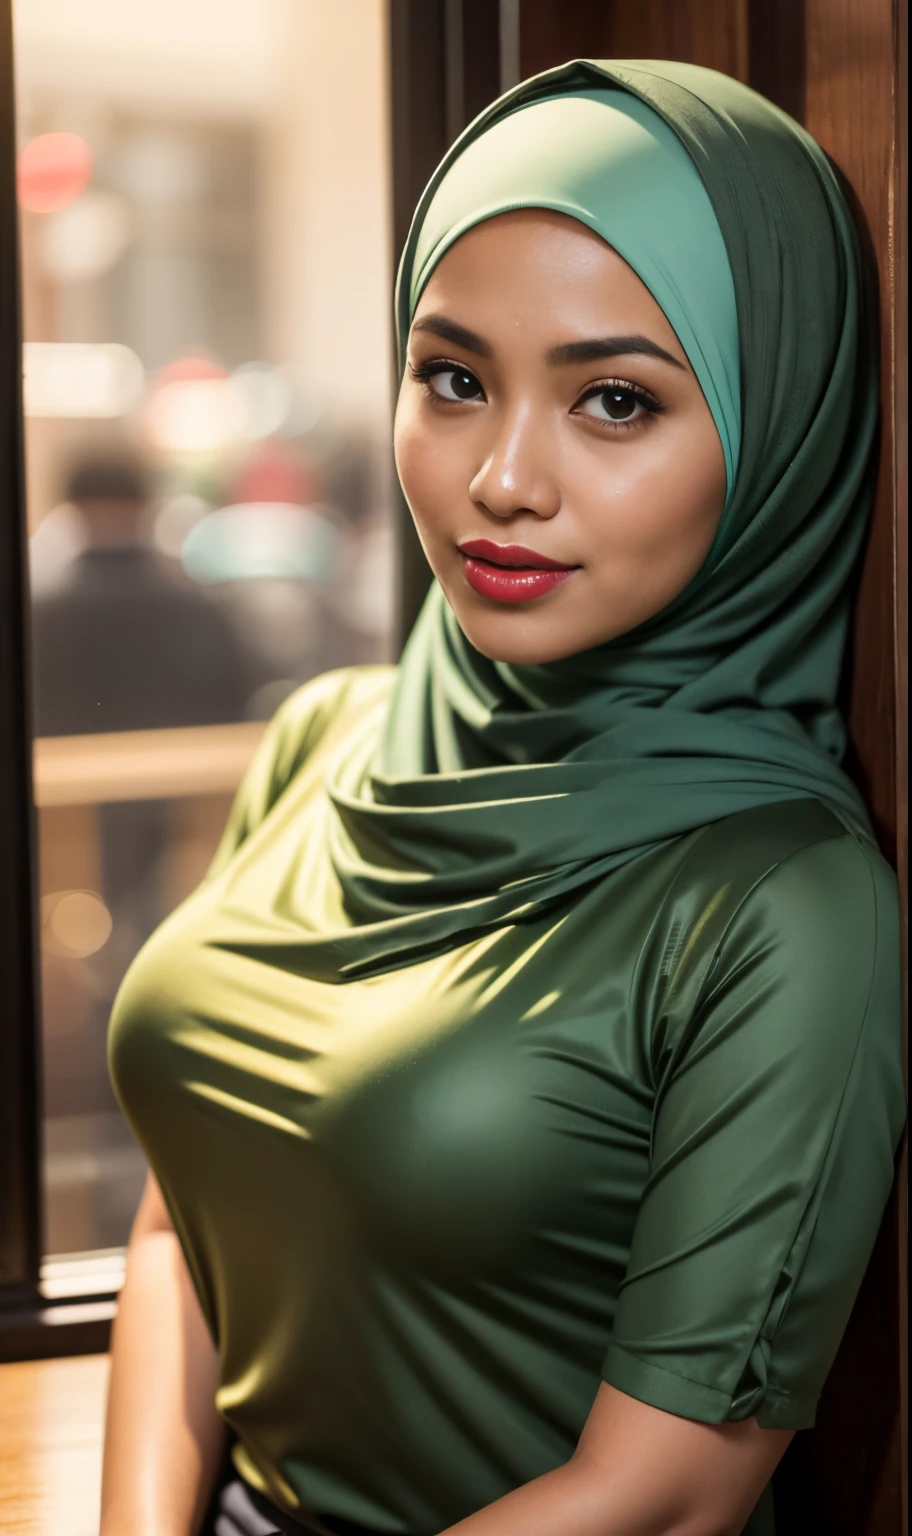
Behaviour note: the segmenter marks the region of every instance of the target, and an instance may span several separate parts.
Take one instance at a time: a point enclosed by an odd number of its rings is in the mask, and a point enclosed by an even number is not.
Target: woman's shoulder
[[[261,758],[267,758],[273,785],[285,785],[300,767],[330,737],[337,739],[368,710],[382,703],[389,695],[395,676],[395,667],[378,665],[341,668],[320,675],[298,688],[285,699],[267,726],[260,752]]]
[[[717,891],[726,888],[725,904],[731,913],[767,885],[774,889],[783,923],[789,922],[794,905],[803,914],[808,903],[832,913],[835,908],[870,908],[880,901],[896,907],[896,875],[874,843],[823,802],[812,798],[799,798],[746,810],[711,825],[692,845],[682,869],[688,884],[709,884]]]
[[[222,872],[243,842],[264,820],[307,763],[316,768],[322,758],[368,711],[382,705],[389,693],[396,674],[392,666],[365,666],[339,669],[314,678],[287,697],[267,725],[238,790],[229,820],[207,876],[208,880]]]
[[[336,669],[317,676],[293,691],[282,703],[271,720],[268,729],[277,744],[286,750],[312,750],[329,728],[361,713],[364,708],[380,702],[388,696],[397,671],[393,665],[363,665]]]
[[[898,1011],[899,961],[898,903],[895,874],[875,846],[819,800],[801,799],[740,813],[714,824],[694,842],[669,895],[681,922],[669,976],[670,992],[689,996],[691,1017],[713,1013],[723,998],[736,999],[773,1034],[787,1018],[792,1045],[796,1039],[830,1041],[841,1025],[853,1036],[866,1017],[879,1021],[891,1036]]]
[[[651,1023],[651,1056],[656,1082],[666,1086],[680,1073],[716,1062],[723,1073],[722,1100],[757,1077],[782,1087],[794,1115],[796,1099],[817,1103],[822,1092],[838,1102],[853,1071],[865,1072],[876,1085],[876,1117],[896,1139],[903,1120],[899,924],[895,875],[877,849],[819,801],[798,800],[738,814],[710,826],[691,846],[667,894],[662,915],[638,968]]]

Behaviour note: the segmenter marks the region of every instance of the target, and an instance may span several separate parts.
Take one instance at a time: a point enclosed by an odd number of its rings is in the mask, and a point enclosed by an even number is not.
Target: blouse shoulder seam
[[[844,828],[825,837],[817,838],[792,850],[766,867],[742,893],[736,905],[728,916],[714,947],[711,961],[707,971],[707,975],[712,971],[731,928],[747,903],[765,883],[810,849],[822,847],[831,843],[844,842],[856,848],[860,854],[870,882],[875,914],[875,943],[876,939],[876,915],[877,909],[876,888],[870,863],[859,839],[848,829]]]

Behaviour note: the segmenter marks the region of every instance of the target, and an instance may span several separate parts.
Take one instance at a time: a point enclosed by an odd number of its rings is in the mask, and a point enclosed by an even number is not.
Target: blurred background
[[[39,822],[44,1090],[45,1252],[56,1256],[124,1244],[145,1170],[108,1085],[104,1044],[110,1004],[127,964],[150,931],[202,877],[223,826],[233,791],[266,720],[289,692],[326,668],[391,657],[394,595],[390,500],[391,252],[385,8],[369,0],[157,0],[151,7],[104,0],[18,0],[14,7],[36,782]]]

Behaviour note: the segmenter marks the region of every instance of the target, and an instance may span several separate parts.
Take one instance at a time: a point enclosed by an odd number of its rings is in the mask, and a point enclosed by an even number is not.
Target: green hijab
[[[398,668],[391,703],[352,734],[330,768],[327,834],[346,919],[328,931],[317,911],[304,945],[309,970],[336,980],[399,967],[496,926],[537,916],[619,866],[668,840],[752,807],[804,797],[821,799],[862,835],[870,835],[860,797],[840,767],[846,739],[837,701],[850,609],[851,578],[865,530],[877,409],[875,363],[862,308],[859,241],[834,173],[817,144],[788,117],[739,83],[707,69],[667,62],[574,62],[523,83],[480,116],[450,151],[421,200],[402,260],[397,296],[402,341],[417,297],[435,262],[466,227],[509,207],[539,205],[571,211],[617,248],[658,299],[691,359],[725,446],[730,489],[718,536],[698,576],[662,613],[627,636],[553,664],[521,667],[487,660],[469,644],[437,586],[432,589]]]

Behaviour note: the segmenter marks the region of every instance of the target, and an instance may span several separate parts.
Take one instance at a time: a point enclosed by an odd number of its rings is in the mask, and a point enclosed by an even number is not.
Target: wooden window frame
[[[41,1054],[37,903],[37,841],[32,779],[32,736],[29,685],[27,546],[22,415],[20,291],[15,176],[16,137],[11,3],[0,3],[0,423],[0,921],[0,1187],[0,1361],[106,1349],[116,1304],[116,1287],[111,1273],[89,1256],[56,1280],[42,1256],[43,1194],[41,1171]]]

